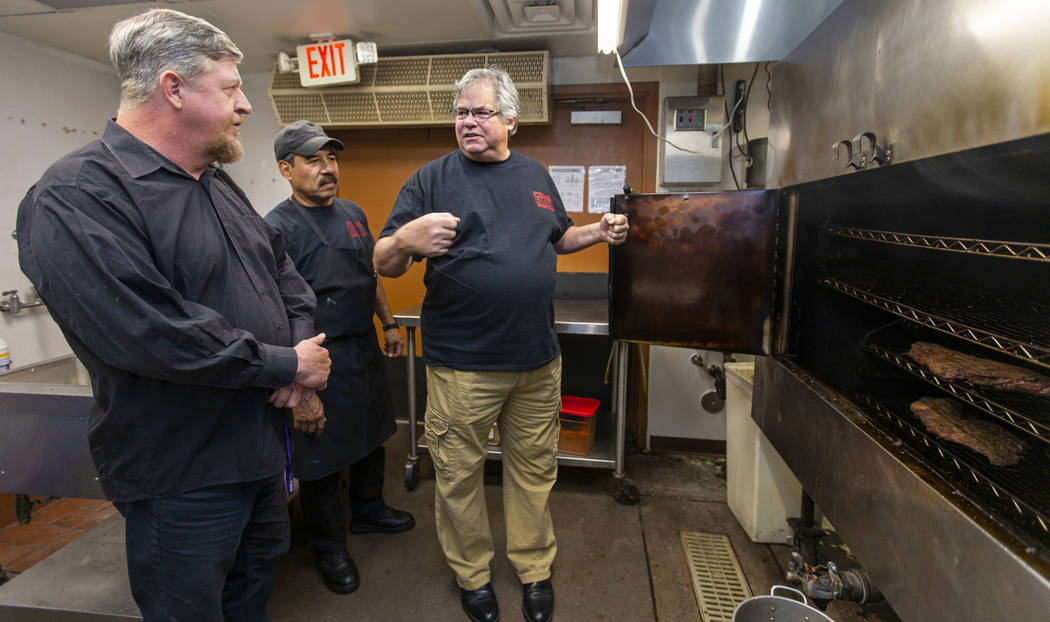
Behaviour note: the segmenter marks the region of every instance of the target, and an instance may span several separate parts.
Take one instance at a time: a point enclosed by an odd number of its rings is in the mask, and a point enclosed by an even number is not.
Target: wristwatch
[[[385,331],[398,328],[398,325],[396,321],[388,324],[383,324],[382,329],[385,333]]]

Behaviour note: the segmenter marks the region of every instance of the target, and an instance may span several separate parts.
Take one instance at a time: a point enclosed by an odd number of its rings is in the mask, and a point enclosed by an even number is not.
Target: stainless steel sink
[[[87,413],[93,399],[87,372],[81,363],[71,355],[57,360],[13,371],[0,377],[0,466],[0,492],[104,499],[88,449],[86,430]]]
[[[64,357],[40,364],[19,369],[0,376],[0,383],[24,383],[85,386],[89,385],[89,378],[86,368],[72,355]]]

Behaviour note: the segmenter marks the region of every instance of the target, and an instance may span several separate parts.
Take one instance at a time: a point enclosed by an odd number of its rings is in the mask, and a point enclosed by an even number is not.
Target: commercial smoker
[[[977,620],[1047,620],[1050,608],[1050,397],[989,390],[939,376],[907,354],[912,343],[924,342],[1050,376],[1050,71],[1050,16],[1043,7],[973,0],[868,2],[847,0],[772,72],[769,190],[619,196],[614,207],[632,222],[631,241],[611,253],[610,330],[620,340],[758,354],[752,416],[903,620],[918,622]],[[920,397],[950,398],[975,419],[993,424],[1026,448],[1016,464],[995,466],[982,454],[934,433],[917,418],[909,405]]]

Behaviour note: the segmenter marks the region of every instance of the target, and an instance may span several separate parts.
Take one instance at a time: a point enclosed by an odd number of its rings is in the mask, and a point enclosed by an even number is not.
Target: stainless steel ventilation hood
[[[714,64],[781,60],[839,5],[843,0],[629,0],[621,56],[625,66]]]

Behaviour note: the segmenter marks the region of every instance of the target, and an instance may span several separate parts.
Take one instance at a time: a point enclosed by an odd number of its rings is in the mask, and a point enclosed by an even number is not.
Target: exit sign
[[[322,41],[296,47],[301,84],[305,87],[314,87],[358,83],[360,76],[354,54],[354,45],[350,39],[341,40]]]

